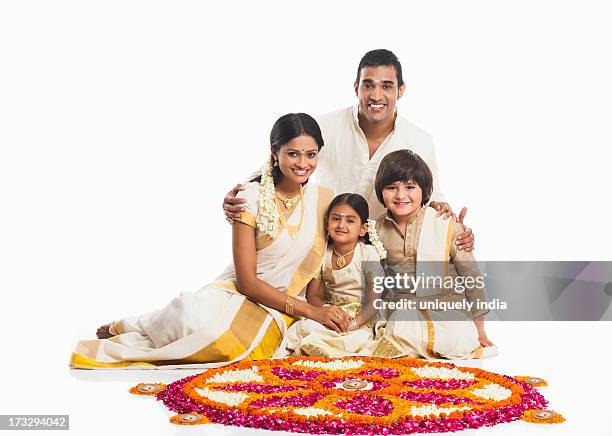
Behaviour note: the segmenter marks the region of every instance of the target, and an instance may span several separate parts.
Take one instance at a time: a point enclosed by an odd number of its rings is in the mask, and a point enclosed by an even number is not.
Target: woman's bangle
[[[350,317],[348,324],[349,328],[350,331],[354,331],[359,329],[359,326],[356,321],[354,317]]]
[[[285,303],[285,313],[290,316],[295,316],[294,301],[294,297],[287,295],[287,297]]]

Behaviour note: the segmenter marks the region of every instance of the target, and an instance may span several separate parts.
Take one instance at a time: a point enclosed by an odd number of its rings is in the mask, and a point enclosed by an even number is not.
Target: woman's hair
[[[344,193],[339,195],[338,195],[333,199],[328,208],[325,217],[325,225],[327,226],[329,217],[334,207],[345,204],[349,206],[356,211],[361,221],[362,225],[367,223],[369,216],[369,209],[368,204],[364,197],[359,194],[351,193]],[[368,232],[364,236],[359,238],[365,243],[370,244]],[[329,243],[333,242],[330,237],[327,238]]]
[[[270,145],[272,150],[279,152],[282,145],[287,143],[293,139],[305,135],[312,137],[315,141],[319,150],[324,146],[324,142],[320,128],[315,119],[309,115],[304,113],[290,113],[280,117],[272,128],[270,135]],[[275,166],[272,170],[272,174],[275,185],[279,182],[282,174],[279,167]]]
[[[402,149],[390,153],[383,158],[377,172],[374,185],[377,197],[381,204],[385,205],[382,193],[385,187],[398,181],[403,182],[413,181],[422,189],[422,205],[427,204],[433,192],[433,177],[430,169],[423,159],[415,153],[406,149]]]

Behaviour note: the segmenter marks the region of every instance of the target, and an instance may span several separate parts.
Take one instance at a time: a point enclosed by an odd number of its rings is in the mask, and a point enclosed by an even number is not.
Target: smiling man
[[[358,193],[365,197],[369,205],[371,217],[376,217],[383,213],[384,209],[377,199],[374,189],[374,181],[380,162],[387,154],[400,149],[408,149],[418,154],[428,165],[432,171],[434,183],[430,205],[441,213],[451,213],[450,207],[441,201],[443,197],[439,188],[437,172],[437,163],[434,145],[430,135],[397,114],[397,101],[402,97],[405,87],[402,74],[402,67],[396,55],[385,49],[378,49],[367,52],[360,61],[354,86],[358,102],[356,106],[343,109],[321,116],[315,117],[320,126],[325,143],[320,153],[317,169],[313,175],[313,180],[332,189],[337,193],[349,192]],[[223,206],[229,221],[241,212],[242,199],[234,197],[241,188],[240,184],[226,195]],[[457,248],[471,251],[473,247],[473,237],[471,230],[467,229],[457,240]],[[460,215],[461,222],[465,214],[465,208]]]
[[[326,146],[322,149],[319,161],[319,166],[314,176],[321,184],[334,188],[336,192],[357,192],[367,199],[372,217],[376,217],[385,211],[376,198],[374,183],[376,172],[383,157],[393,151],[401,149],[410,149],[422,157],[431,169],[434,176],[434,193],[432,200],[439,203],[442,199],[437,178],[437,163],[434,146],[431,136],[407,120],[397,115],[397,103],[403,94],[405,88],[401,65],[398,59],[391,51],[380,49],[367,52],[360,61],[354,86],[358,102],[357,106],[351,107],[321,116],[317,118],[323,134]],[[445,203],[436,206],[446,207]]]

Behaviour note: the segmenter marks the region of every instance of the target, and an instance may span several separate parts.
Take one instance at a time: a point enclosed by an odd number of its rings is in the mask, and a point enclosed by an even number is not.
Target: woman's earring
[[[273,167],[274,165],[274,167],[278,167],[279,165],[277,158],[275,156],[274,161]]]

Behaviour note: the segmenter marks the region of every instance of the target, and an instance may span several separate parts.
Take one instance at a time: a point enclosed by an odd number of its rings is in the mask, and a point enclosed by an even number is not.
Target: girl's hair
[[[369,209],[368,204],[364,197],[359,194],[351,193],[345,193],[338,195],[333,199],[328,208],[325,217],[326,227],[330,215],[334,207],[344,204],[349,206],[356,211],[361,221],[362,225],[367,223],[369,216]],[[370,244],[369,236],[367,232],[365,236],[358,238],[367,244]],[[328,242],[332,244],[333,240],[328,235]]]
[[[287,143],[293,139],[305,135],[312,137],[315,141],[319,150],[324,146],[324,142],[320,128],[316,120],[308,114],[302,113],[290,113],[280,117],[272,128],[270,135],[270,145],[272,150],[279,152],[282,145]],[[282,173],[279,167],[275,166],[272,170],[272,174],[275,185],[280,181]]]
[[[404,182],[413,181],[422,189],[422,205],[427,204],[432,194],[433,188],[433,177],[430,169],[423,159],[418,155],[410,150],[403,149],[389,153],[382,159],[377,172],[374,185],[377,197],[381,204],[385,205],[382,193],[385,187],[391,184],[399,181]]]

